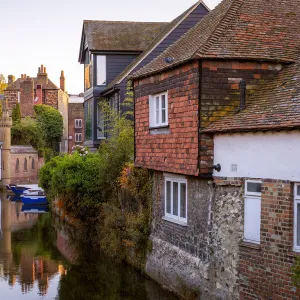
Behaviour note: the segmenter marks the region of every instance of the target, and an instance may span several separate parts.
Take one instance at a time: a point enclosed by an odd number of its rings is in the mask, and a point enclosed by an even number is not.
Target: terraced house
[[[132,90],[132,87],[127,82],[127,76],[140,69],[162,53],[164,50],[175,42],[192,27],[207,14],[209,10],[202,1],[198,1],[178,17],[169,23],[137,22],[93,21],[84,21],[83,26],[79,58],[79,62],[84,65],[84,87],[85,125],[85,144],[91,148],[97,148],[102,140],[106,138],[106,125],[104,121],[103,113],[99,104],[103,101],[107,101],[114,110],[118,112],[122,112],[122,104],[125,98],[126,89]]]
[[[177,41],[156,58],[129,77],[133,80],[135,96],[135,164],[153,170],[153,199],[152,250],[148,257],[146,274],[185,297],[192,296],[204,299],[299,299],[300,292],[292,283],[292,268],[300,251],[299,227],[300,161],[296,154],[299,147],[300,64],[299,39],[300,33],[299,20],[300,10],[299,1],[237,0],[223,0],[217,7],[202,19]]]

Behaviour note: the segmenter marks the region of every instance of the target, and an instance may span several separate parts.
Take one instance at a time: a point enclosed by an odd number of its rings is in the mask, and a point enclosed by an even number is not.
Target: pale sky
[[[83,20],[154,21],[170,21],[194,4],[197,0],[80,0],[10,0],[1,2],[0,26],[1,30],[0,55],[0,72],[6,76],[12,74],[19,78],[23,73],[35,78],[39,65],[46,66],[49,77],[59,87],[60,70],[64,70],[66,79],[67,91],[73,94],[83,92],[83,66],[78,63],[78,57]],[[213,8],[222,0],[203,0],[209,8]]]

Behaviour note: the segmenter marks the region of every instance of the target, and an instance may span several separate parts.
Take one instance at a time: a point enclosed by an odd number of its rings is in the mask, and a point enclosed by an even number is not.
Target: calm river
[[[22,203],[13,201],[9,198],[2,196],[0,202],[0,300],[19,300],[51,299],[70,300],[91,300],[95,299],[100,300],[140,300],[144,299],[155,300],[177,300],[174,296],[169,294],[154,282],[145,278],[127,266],[113,263],[99,255],[94,255],[86,251],[78,251],[77,247],[73,246],[69,239],[68,234],[62,227],[57,226],[50,213],[28,213]]]

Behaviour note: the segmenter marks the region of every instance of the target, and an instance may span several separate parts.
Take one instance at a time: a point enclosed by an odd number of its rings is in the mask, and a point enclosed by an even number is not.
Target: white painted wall
[[[295,181],[300,182],[300,131],[284,132],[249,133],[239,134],[229,134],[215,135],[214,142],[214,164],[221,164],[221,172],[214,171],[214,176],[227,177],[243,177],[269,179],[277,179]],[[232,165],[237,165],[236,172],[232,171]]]

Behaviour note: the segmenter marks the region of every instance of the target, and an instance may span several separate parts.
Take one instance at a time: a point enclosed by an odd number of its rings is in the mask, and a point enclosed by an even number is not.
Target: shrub
[[[42,130],[37,122],[29,117],[26,118],[21,120],[13,124],[11,132],[12,136],[12,144],[17,145],[30,145],[32,146],[43,156],[42,154],[45,144],[43,131]]]
[[[63,118],[59,111],[50,106],[44,105],[35,105],[34,108],[36,115],[37,121],[39,125],[44,133],[46,147],[50,149],[55,153],[59,153],[59,144],[61,140],[63,133]]]
[[[22,117],[21,116],[20,104],[18,102],[14,108],[13,107],[12,114],[12,119],[13,123],[20,122]]]

